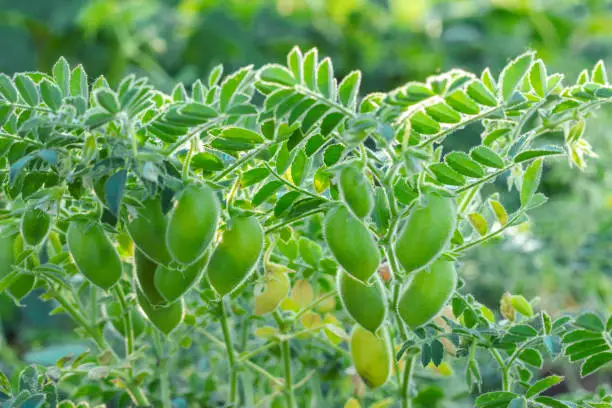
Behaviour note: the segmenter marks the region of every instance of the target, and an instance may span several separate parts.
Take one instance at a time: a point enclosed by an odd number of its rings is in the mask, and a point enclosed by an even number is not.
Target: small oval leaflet
[[[482,146],[478,146],[471,150],[470,155],[474,160],[486,166],[500,169],[504,168],[504,164],[503,160],[499,155],[489,148]]]
[[[466,176],[474,178],[480,178],[484,176],[485,172],[481,165],[471,158],[464,152],[455,151],[450,153],[445,156],[445,162],[454,170]]]

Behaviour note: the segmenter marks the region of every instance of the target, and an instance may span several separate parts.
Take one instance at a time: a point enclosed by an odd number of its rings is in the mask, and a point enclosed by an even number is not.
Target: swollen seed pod
[[[161,200],[158,198],[149,198],[143,202],[144,207],[138,209],[135,217],[127,226],[127,230],[136,247],[145,255],[150,259],[159,264],[167,265],[171,262],[172,258],[166,246],[165,236],[167,228],[167,217],[163,214]]]
[[[171,304],[163,306],[155,306],[149,303],[147,299],[141,291],[137,288],[137,299],[141,310],[146,318],[159,330],[168,336],[182,321],[184,316],[184,307],[182,299]]]
[[[372,235],[365,225],[344,206],[339,206],[329,212],[324,221],[324,233],[326,242],[334,257],[344,270],[360,281],[365,282],[376,272],[380,263],[380,252]]]
[[[150,304],[157,306],[165,304],[167,302],[158,290],[155,284],[155,274],[159,265],[146,256],[142,251],[136,248],[134,254],[134,268],[137,282],[140,290],[147,299]]]
[[[11,284],[7,291],[12,297],[18,301],[22,299],[31,292],[34,286],[36,281],[35,277],[32,273],[26,272],[21,272]]]
[[[350,350],[352,361],[357,372],[369,388],[374,389],[384,384],[387,380],[391,372],[392,366],[392,362],[391,349],[387,341],[382,338],[356,324],[352,332],[350,340]]]
[[[533,316],[533,310],[530,304],[524,296],[520,295],[512,295],[511,300],[512,305],[516,311],[520,313],[524,316],[529,317]]]
[[[165,237],[168,250],[174,260],[185,265],[190,265],[202,257],[212,241],[216,232],[220,213],[220,206],[213,190],[206,185],[189,185],[181,194],[175,207],[170,214]]]
[[[221,297],[228,294],[238,288],[252,273],[263,250],[264,232],[258,220],[254,217],[234,217],[229,221],[220,241],[214,250],[207,268],[207,274],[210,284]]]
[[[362,170],[355,165],[348,165],[342,169],[339,175],[339,185],[342,199],[355,215],[360,218],[365,218],[371,213],[374,203],[371,187]]]
[[[51,224],[51,216],[42,210],[37,208],[31,208],[26,210],[22,218],[20,227],[22,236],[25,243],[31,246],[35,246],[41,243],[47,236],[50,230]]]
[[[8,231],[0,231],[0,280],[6,277],[9,273],[13,272],[13,267],[15,264],[17,257],[23,249],[22,237],[16,233],[8,233]],[[8,287],[6,288],[6,292],[16,300],[20,300],[28,294],[32,289],[35,283],[35,276],[28,272],[23,272],[18,274]]]
[[[288,295],[290,288],[290,280],[287,274],[289,269],[282,265],[271,263],[266,264],[266,272],[264,276],[265,282],[265,290],[259,294],[255,296],[255,314],[260,315],[273,312]]]
[[[412,210],[408,216],[397,236],[394,245],[395,255],[399,263],[407,273],[426,267],[432,262],[448,247],[456,227],[457,210],[453,199],[432,194],[427,196],[425,204]]]
[[[380,281],[377,277],[375,283],[370,286],[359,281],[340,269],[339,268],[337,276],[337,287],[341,301],[345,309],[356,322],[369,331],[375,332],[384,321],[386,313],[386,307]]]
[[[101,225],[86,221],[75,220],[71,222],[66,233],[66,237],[68,248],[80,273],[91,282],[102,289],[107,290],[117,283],[121,277],[122,273],[122,265],[118,252],[104,231]]]
[[[196,262],[188,266],[178,269],[171,269],[160,264],[156,269],[154,275],[154,283],[155,287],[159,293],[167,302],[171,303],[177,300],[190,290],[201,278],[209,257],[207,253]]]
[[[11,234],[4,230],[0,230],[0,280],[7,276],[8,274],[12,272],[14,264],[16,259],[15,252],[15,247],[17,234],[13,233]]]
[[[428,269],[423,269],[416,272],[401,295],[398,304],[397,309],[399,314],[402,319],[411,329],[415,329],[427,323],[437,316],[438,314],[448,302],[454,291],[457,283],[457,277],[454,262],[440,259],[432,263]]]

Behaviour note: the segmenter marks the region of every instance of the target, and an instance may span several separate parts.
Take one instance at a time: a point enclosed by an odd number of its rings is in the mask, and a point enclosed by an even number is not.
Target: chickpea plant
[[[179,83],[169,95],[152,88],[143,77],[128,76],[114,89],[101,77],[90,81],[81,65],[72,68],[61,58],[50,75],[38,71],[0,76],[0,143],[2,199],[0,249],[0,289],[17,303],[33,290],[75,321],[78,333],[92,345],[86,353],[61,357],[53,368],[36,365],[0,378],[0,397],[6,406],[72,407],[116,401],[114,406],[297,406],[394,407],[432,406],[521,407],[608,407],[612,399],[604,388],[590,395],[553,397],[541,393],[564,380],[563,376],[536,376],[545,359],[564,358],[579,365],[583,377],[612,362],[612,320],[594,312],[553,317],[520,295],[504,294],[499,317],[462,289],[460,261],[465,251],[494,239],[527,220],[527,213],[548,200],[537,190],[545,160],[563,155],[580,170],[594,153],[583,136],[586,119],[612,96],[603,63],[583,72],[575,84],[565,84],[563,74],[550,74],[531,51],[511,61],[497,78],[487,69],[479,76],[457,69],[383,93],[359,95],[361,72],[353,71],[338,82],[330,59],[294,48],[283,65],[248,66],[226,76],[221,65],[187,89]],[[464,368],[464,393],[434,396],[423,391],[436,377],[423,375],[452,367]],[[443,151],[445,140],[470,124],[481,129],[481,141],[468,151]],[[498,195],[481,191],[502,177],[521,200],[519,209],[507,211]],[[484,392],[479,356],[488,355],[495,361],[501,384],[498,391]],[[358,384],[351,388],[325,374],[321,366],[331,364]]]

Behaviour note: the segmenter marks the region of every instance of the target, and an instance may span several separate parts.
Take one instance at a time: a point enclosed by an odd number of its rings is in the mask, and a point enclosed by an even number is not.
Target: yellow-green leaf
[[[499,201],[495,200],[489,200],[490,205],[498,221],[502,226],[508,223],[508,215],[505,208]]]
[[[468,215],[468,217],[470,222],[476,231],[482,236],[487,234],[488,230],[488,225],[486,220],[481,214],[477,213],[472,213]]]

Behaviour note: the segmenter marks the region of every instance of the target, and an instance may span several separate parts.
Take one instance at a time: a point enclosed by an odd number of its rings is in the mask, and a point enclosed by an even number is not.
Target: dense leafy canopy
[[[78,323],[81,334],[94,342],[98,350],[60,360],[53,370],[31,367],[22,373],[18,388],[0,381],[10,407],[41,400],[51,405],[58,399],[53,380],[68,381],[77,376],[100,382],[100,389],[138,405],[169,403],[168,365],[172,351],[202,341],[228,357],[228,394],[183,395],[195,401],[248,404],[248,384],[289,406],[301,405],[294,391],[316,377],[319,361],[306,355],[296,358],[290,345],[323,343],[326,357],[345,367],[357,354],[355,336],[365,336],[392,365],[393,372],[353,360],[357,373],[374,389],[372,400],[380,400],[395,391],[404,407],[428,396],[420,394],[415,362],[440,368],[452,355],[466,362],[467,390],[478,389],[477,407],[564,406],[599,406],[611,397],[597,394],[575,403],[540,395],[563,379],[559,377],[534,378],[545,357],[566,356],[579,363],[584,376],[603,368],[612,358],[610,322],[593,313],[553,318],[518,294],[502,298],[502,321],[458,285],[424,321],[411,325],[397,308],[402,293],[422,293],[424,303],[432,291],[414,289],[428,269],[462,260],[464,253],[526,222],[528,212],[546,203],[547,197],[538,190],[545,160],[564,155],[573,166],[583,169],[594,152],[583,136],[586,118],[612,98],[603,62],[584,72],[575,84],[564,80],[563,74],[550,73],[532,51],[515,58],[496,77],[488,69],[477,75],[457,68],[383,93],[360,94],[361,72],[353,71],[341,79],[335,76],[332,61],[313,50],[292,49],[284,65],[247,66],[228,74],[218,65],[205,81],[177,85],[169,94],[157,90],[144,79],[129,75],[113,88],[104,77],[88,78],[83,66],[72,67],[61,58],[49,74],[36,72],[0,75],[0,149],[5,170],[1,182],[8,206],[2,211],[3,260],[0,287],[18,301],[34,287],[44,289],[43,299],[60,303],[53,313],[66,313]],[[355,316],[338,305],[321,307],[337,296],[336,275],[341,267],[361,285],[381,279],[380,290],[389,310],[375,334],[360,327],[347,331]],[[438,199],[455,203],[441,208],[448,222],[423,222],[422,233],[439,232],[430,236],[435,247],[418,249],[426,258],[409,267],[405,250],[396,245],[401,230]],[[482,378],[476,352],[489,352],[500,366],[503,391],[480,393]],[[462,128],[480,125],[481,141],[467,151],[443,150]],[[509,187],[518,198],[519,207],[508,211],[497,194],[482,194],[482,188],[505,176]],[[353,166],[360,169],[366,190],[361,204],[342,184],[342,172]],[[39,210],[52,217],[44,233],[23,228],[25,216]],[[179,282],[182,294],[170,297],[163,282],[174,272],[183,279],[195,275],[194,281]],[[123,320],[123,335],[112,332],[124,351],[111,342],[106,323],[116,325]],[[208,203],[204,209],[188,201],[190,191],[215,192],[197,200]],[[239,318],[242,333],[240,342],[233,339],[229,313]],[[540,142],[550,133],[563,135],[552,144]],[[319,389],[302,398],[326,399]],[[190,268],[202,260],[208,264],[191,275]],[[223,341],[210,329],[219,322]],[[159,361],[161,375],[148,371]],[[283,364],[272,361],[279,354]]]

